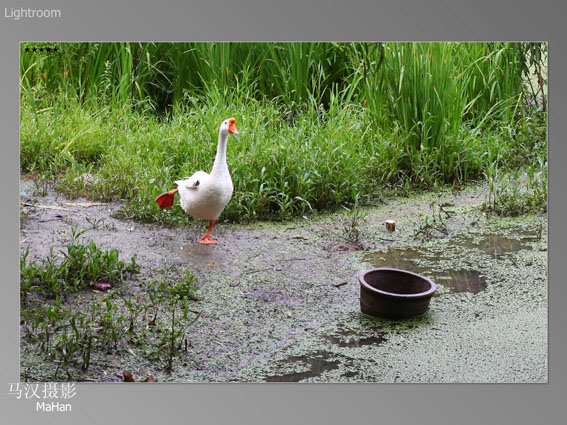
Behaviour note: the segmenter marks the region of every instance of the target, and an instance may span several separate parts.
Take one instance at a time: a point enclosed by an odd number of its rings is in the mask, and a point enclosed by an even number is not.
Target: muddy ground
[[[189,220],[186,227],[173,228],[116,219],[111,214],[122,206],[116,203],[90,205],[87,199],[66,199],[52,190],[45,196],[34,195],[34,184],[24,178],[21,183],[21,197],[27,217],[20,232],[22,250],[29,246],[31,259],[46,257],[50,247],[61,248],[69,241],[72,227],[79,230],[90,229],[82,236],[105,249],[118,248],[121,259],[127,260],[135,253],[142,272],[120,289],[125,292],[144,293],[139,282],[156,279],[156,271],[168,264],[172,272],[183,277],[188,269],[196,276],[201,297],[194,307],[203,313],[188,332],[190,346],[177,358],[170,374],[131,348],[112,356],[94,356],[90,369],[75,380],[121,381],[124,369],[139,377],[151,374],[163,382],[547,382],[547,219],[544,215],[504,219],[485,215],[477,208],[484,199],[485,188],[478,186],[459,191],[389,200],[375,207],[362,209],[367,221],[355,227],[362,232],[359,245],[348,241],[344,227],[353,216],[346,211],[283,223],[260,223],[248,225],[219,224],[212,232],[219,245],[200,245],[195,241],[205,233],[207,223]],[[439,285],[427,313],[419,318],[397,321],[369,317],[360,312],[358,274],[374,266],[402,267],[430,276]],[[53,364],[22,342],[21,368],[27,379],[43,380],[51,378]],[[424,215],[437,216],[436,229],[424,227]],[[450,202],[449,217],[430,204]],[[383,223],[388,219],[396,220],[396,232],[388,234]],[[102,297],[100,292],[90,291],[89,297]]]

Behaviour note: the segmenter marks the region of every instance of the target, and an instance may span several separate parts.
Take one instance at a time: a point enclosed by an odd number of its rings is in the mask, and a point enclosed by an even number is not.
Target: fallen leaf
[[[216,266],[216,264],[214,264],[210,263],[212,264],[207,264],[207,266],[212,267]]]
[[[154,376],[150,374],[150,375],[146,377],[146,379],[142,382],[158,382],[158,379],[154,377]]]
[[[124,370],[123,375],[124,382],[135,382],[135,381],[132,375],[129,371],[125,371]]]
[[[94,282],[90,284],[96,289],[103,291],[105,291],[111,288],[111,284],[107,283],[99,282]]]

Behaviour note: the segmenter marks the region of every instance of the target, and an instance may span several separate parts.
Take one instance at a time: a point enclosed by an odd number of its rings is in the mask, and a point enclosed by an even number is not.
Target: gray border
[[[79,420],[94,423],[123,421],[124,416],[138,423],[177,422],[202,424],[233,423],[383,423],[466,424],[489,423],[507,424],[560,423],[565,414],[566,368],[562,365],[567,347],[566,314],[560,300],[566,299],[567,287],[560,278],[560,262],[566,249],[566,233],[560,215],[566,206],[566,195],[558,183],[565,179],[566,168],[560,163],[565,154],[563,122],[566,111],[566,49],[562,39],[565,10],[553,0],[527,1],[452,0],[376,2],[361,0],[286,0],[228,0],[210,0],[205,4],[190,4],[181,0],[156,2],[148,0],[49,1],[30,0],[22,4],[9,0],[0,9],[0,127],[2,131],[1,186],[3,228],[0,256],[3,274],[0,339],[0,409],[3,423],[26,423],[34,419],[47,423],[65,424]],[[18,380],[18,203],[18,42],[27,40],[87,41],[92,40],[138,40],[165,41],[188,40],[290,40],[534,40],[550,42],[550,132],[550,242],[549,257],[550,355],[549,384],[543,385],[337,385],[280,385],[272,384],[244,385],[78,385],[72,413],[38,414],[29,400],[16,400],[6,395],[8,384]],[[4,7],[37,7],[62,10],[64,16],[57,20],[32,20],[15,22],[4,18]]]

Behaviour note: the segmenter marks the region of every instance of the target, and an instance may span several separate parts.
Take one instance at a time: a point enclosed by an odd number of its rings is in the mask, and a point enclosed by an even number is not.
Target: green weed
[[[42,302],[37,300],[31,305],[24,307],[21,311],[27,349],[38,348],[54,365],[54,378],[57,379],[60,370],[64,370],[69,378],[69,369],[78,368],[84,372],[88,370],[91,364],[93,355],[123,354],[132,346],[139,347],[141,355],[147,355],[147,361],[157,360],[161,361],[166,372],[171,372],[175,358],[183,349],[183,343],[186,351],[188,342],[186,330],[200,318],[201,313],[190,309],[190,302],[198,299],[195,278],[188,271],[185,278],[177,283],[167,278],[148,284],[142,282],[141,287],[148,289],[147,293],[130,297],[120,297],[115,290],[111,290],[94,301],[72,306],[64,306],[58,296],[53,302]],[[148,322],[147,312],[154,310],[155,317]],[[159,312],[160,321],[156,321]]]
[[[29,249],[24,250],[20,258],[20,286],[21,302],[25,305],[31,292],[36,292],[51,299],[71,291],[85,290],[93,282],[103,281],[110,284],[123,283],[125,275],[139,272],[139,266],[136,262],[136,255],[132,257],[129,264],[119,259],[119,254],[116,249],[102,250],[96,246],[94,242],[82,243],[78,240],[85,231],[77,232],[72,227],[72,237],[65,250],[60,250],[58,255],[64,258],[59,262],[52,246],[49,256],[39,261],[28,261]]]
[[[501,175],[498,172],[488,175],[489,189],[485,200],[481,206],[482,210],[488,213],[493,213],[502,216],[517,216],[525,214],[534,214],[547,212],[547,164],[539,164],[539,167],[535,166],[529,166],[513,172],[507,172]]]
[[[167,265],[163,270],[165,275],[164,279],[149,284],[148,291],[148,306],[154,310],[154,315],[149,323],[160,336],[151,355],[154,359],[163,363],[166,372],[171,373],[174,359],[180,352],[184,343],[187,350],[187,343],[186,330],[200,318],[201,313],[190,309],[188,301],[198,301],[199,297],[194,276],[190,272],[186,273],[185,279],[179,282],[173,282],[167,277],[168,271]],[[170,320],[166,322],[157,322],[158,315],[161,311]]]
[[[448,203],[442,203],[438,200],[430,202],[429,206],[431,215],[420,213],[418,221],[413,223],[415,227],[414,234],[414,238],[429,239],[440,235],[447,236],[449,233],[447,226],[447,220],[451,217],[453,212],[449,209],[455,205]]]

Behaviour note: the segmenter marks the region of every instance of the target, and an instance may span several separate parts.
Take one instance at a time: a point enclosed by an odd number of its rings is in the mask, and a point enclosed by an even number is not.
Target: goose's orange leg
[[[215,222],[214,220],[211,220],[210,223],[207,233],[199,240],[198,241],[199,243],[206,244],[217,244],[217,241],[211,238],[210,239],[210,234]]]

